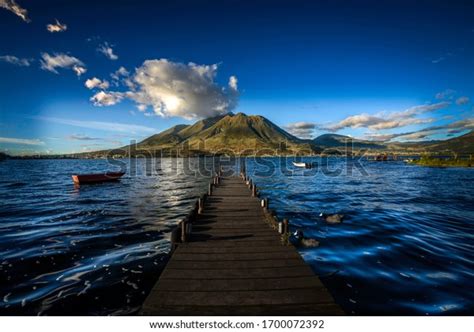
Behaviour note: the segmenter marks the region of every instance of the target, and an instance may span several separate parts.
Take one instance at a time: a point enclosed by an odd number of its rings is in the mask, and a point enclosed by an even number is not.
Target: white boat
[[[296,162],[292,162],[295,167],[306,168],[312,168],[313,166],[313,164],[312,163]]]

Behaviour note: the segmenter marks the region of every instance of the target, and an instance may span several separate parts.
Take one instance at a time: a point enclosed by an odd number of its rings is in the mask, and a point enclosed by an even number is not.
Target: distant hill
[[[452,151],[457,153],[466,154],[474,154],[474,131],[469,132],[469,133],[453,138],[443,141],[438,141],[431,144],[426,147],[427,151],[437,152],[448,151]]]
[[[335,134],[323,134],[323,135],[316,137],[313,141],[315,145],[324,148],[345,148],[346,144],[356,149],[386,149],[387,145],[380,143],[370,141],[355,139],[348,136],[341,135]]]
[[[388,143],[354,139],[348,136],[333,134],[326,134],[319,136],[313,140],[314,144],[319,147],[325,149],[345,149],[346,142],[351,142],[354,149],[360,149],[375,150],[396,152],[417,153],[429,152],[436,153],[449,153],[474,154],[474,132],[472,131],[464,135],[446,140],[442,141],[435,141],[403,142],[390,142]]]
[[[159,152],[163,155],[176,155],[176,151],[180,150],[180,155],[186,156],[220,153],[228,151],[238,154],[252,155],[259,154],[273,154],[284,155],[300,153],[305,154],[324,152],[329,153],[345,153],[346,144],[351,144],[353,151],[366,150],[376,153],[386,152],[407,153],[441,152],[446,153],[474,153],[474,138],[472,132],[462,136],[443,141],[403,142],[397,142],[387,143],[356,139],[347,136],[334,134],[324,134],[312,140],[303,140],[292,135],[262,116],[241,113],[235,114],[231,113],[201,120],[191,125],[178,125],[147,138],[133,146],[126,146],[119,149],[114,149],[114,154],[125,155],[131,154],[139,155],[144,151]],[[111,150],[106,150],[73,155],[80,157],[102,157],[109,154]]]

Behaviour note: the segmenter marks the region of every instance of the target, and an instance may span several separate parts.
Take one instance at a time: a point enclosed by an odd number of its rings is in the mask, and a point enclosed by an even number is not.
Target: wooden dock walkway
[[[282,235],[269,224],[267,210],[262,208],[260,199],[252,196],[252,191],[240,177],[230,177],[217,179],[220,183],[212,189],[212,194],[202,201],[201,212],[196,214],[192,224],[192,231],[185,226],[189,233],[185,243],[179,243],[158,281],[145,301],[141,311],[141,315],[340,315],[344,314],[327,290],[292,245],[283,245]]]

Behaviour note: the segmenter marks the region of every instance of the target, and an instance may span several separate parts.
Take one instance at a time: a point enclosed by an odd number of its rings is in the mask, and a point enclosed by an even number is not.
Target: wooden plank
[[[228,247],[251,247],[272,246],[281,246],[281,242],[280,239],[251,241],[244,242],[242,241],[233,241],[219,240],[221,241],[216,240],[204,241],[191,238],[190,244],[197,246],[206,247],[210,246],[217,247],[223,247],[221,248]]]
[[[275,258],[275,254],[271,252],[257,253],[245,253],[239,252],[227,253],[208,253],[204,254],[198,253],[181,253],[177,252],[173,255],[173,259],[178,260],[208,261],[228,261],[251,260],[267,260]],[[298,253],[293,251],[286,251],[284,252],[280,252],[277,257],[280,259],[287,259],[296,258],[300,257]]]
[[[198,225],[193,225],[193,232],[203,232],[211,230],[216,231],[231,231],[229,232],[237,231],[235,232],[244,231],[274,231],[269,229],[268,225],[260,224],[259,225],[253,224],[248,224],[244,225],[235,223],[227,224],[221,224],[217,223],[215,224]]]
[[[216,232],[220,233],[229,232],[233,234],[245,233],[258,234],[264,235],[267,234],[275,235],[275,231],[269,228],[268,225],[261,224],[259,225],[254,225],[250,224],[246,227],[245,225],[236,224],[224,225],[217,225],[208,224],[204,225],[193,225],[193,233],[203,232],[208,233]]]
[[[160,280],[160,284],[154,289],[159,290],[178,291],[182,292],[191,291],[228,291],[247,290],[245,291],[258,290],[262,291],[265,290],[290,289],[325,288],[318,278],[314,276],[302,276],[304,277],[282,278],[272,278],[240,279],[214,279],[210,280],[202,279],[189,279],[184,282],[176,282],[176,280],[170,279],[166,279]]]
[[[200,306],[204,305],[209,306],[226,306],[249,305],[270,305],[275,304],[286,305],[295,304],[324,303],[333,303],[333,300],[324,290],[312,288],[307,289],[273,290],[255,291],[209,292],[182,292],[155,290],[152,291],[152,295],[160,305],[185,305]],[[153,305],[153,301],[149,304]]]
[[[344,313],[339,306],[334,303],[323,304],[313,303],[312,304],[284,305],[279,304],[267,305],[243,306],[186,306],[182,305],[172,306],[162,306],[156,305],[154,306],[144,305],[141,312],[142,315],[183,316],[194,316],[209,315],[220,316],[224,315],[245,316],[268,316],[272,315],[295,316],[302,316],[343,315]]]
[[[277,245],[275,246],[268,246],[250,247],[246,246],[242,247],[216,247],[212,245],[206,246],[198,246],[194,245],[192,246],[181,246],[177,249],[176,253],[180,253],[182,254],[186,253],[203,254],[211,254],[226,253],[230,252],[235,253],[274,253],[277,260],[281,260],[281,257],[277,256],[282,252],[290,252],[293,250],[286,246]]]
[[[300,259],[272,259],[270,260],[241,260],[232,262],[232,268],[238,269],[259,268],[263,268],[296,267],[301,266],[302,263]],[[199,261],[177,260],[172,260],[166,266],[173,269],[177,269],[200,270],[198,269],[213,270],[211,269],[218,270],[227,269],[229,266],[229,262],[225,261]],[[217,271],[218,273],[221,271]]]
[[[240,229],[234,229],[230,230],[226,229],[219,229],[201,230],[197,229],[192,235],[209,235],[212,237],[229,237],[246,236],[253,237],[253,238],[262,236],[274,238],[274,231],[270,229],[254,229],[248,230]]]
[[[215,242],[217,246],[221,242],[231,242],[249,244],[256,244],[256,242],[265,242],[272,241],[276,244],[280,243],[280,240],[278,236],[270,236],[264,235],[266,236],[245,235],[245,234],[240,235],[228,234],[230,235],[213,236],[209,234],[198,233],[194,234],[190,238],[190,242],[202,241]]]
[[[213,217],[209,218],[202,216],[200,220],[199,224],[194,224],[193,227],[200,227],[198,226],[205,227],[222,228],[229,227],[240,228],[238,226],[245,228],[254,227],[262,227],[268,228],[268,225],[263,223],[261,218],[257,218],[253,216],[248,218],[244,221],[237,219],[233,217],[229,218],[225,218],[223,217],[218,219]]]
[[[235,279],[239,278],[244,279],[263,278],[290,277],[313,276],[315,275],[308,266],[302,264],[298,266],[286,267],[264,268],[228,269],[220,269],[217,274],[215,269],[203,270],[202,269],[196,270],[189,270],[166,268],[162,273],[160,278],[167,279],[205,279],[209,280],[214,279]]]

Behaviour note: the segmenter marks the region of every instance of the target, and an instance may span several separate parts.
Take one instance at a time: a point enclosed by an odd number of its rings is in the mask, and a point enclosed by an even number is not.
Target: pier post
[[[193,226],[192,222],[186,222],[186,233],[187,235],[186,236],[188,240],[191,235],[192,231],[192,226]]]
[[[265,211],[269,210],[268,209],[268,198],[265,198],[261,200],[261,206],[264,210]]]
[[[257,188],[255,184],[253,184],[252,187],[252,197],[257,197]]]
[[[199,203],[197,200],[194,205],[194,206],[193,210],[189,213],[188,218],[188,219],[190,222],[194,222],[197,214],[198,214],[199,207]]]
[[[198,214],[202,214],[204,209],[204,202],[203,198],[199,198],[198,201]]]
[[[245,159],[240,159],[240,172],[242,179],[244,179],[245,181],[246,175],[246,170]]]
[[[289,223],[288,219],[284,218],[286,219],[283,219],[283,234],[287,234],[289,231]]]
[[[212,193],[213,187],[212,183],[209,183],[208,192],[208,196],[212,196]]]
[[[283,224],[284,223],[280,222],[278,224],[278,232],[281,234],[283,234],[284,230],[283,229]]]
[[[170,253],[172,254],[174,252],[180,241],[180,231],[179,227],[177,227],[173,229],[171,233],[171,238],[170,240],[171,244]]]
[[[186,231],[187,225],[186,219],[185,219],[180,222],[181,232],[181,242],[184,243],[187,241],[187,236]]]

